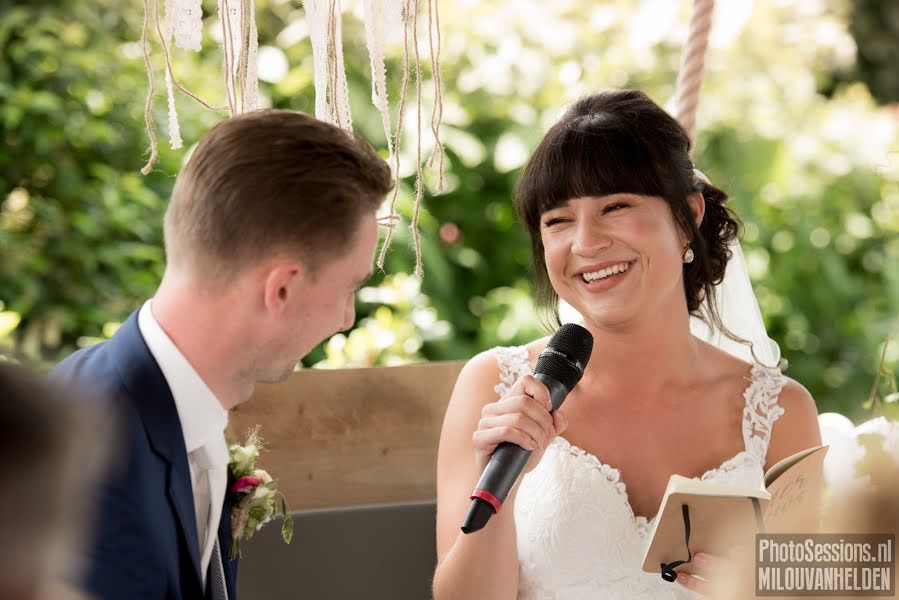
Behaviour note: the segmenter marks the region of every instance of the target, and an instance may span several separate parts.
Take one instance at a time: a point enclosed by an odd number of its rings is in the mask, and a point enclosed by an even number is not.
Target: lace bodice
[[[644,573],[640,568],[654,519],[634,515],[618,469],[604,463],[596,456],[558,436],[547,449],[539,465],[522,479],[514,508],[519,562],[519,600],[575,600],[627,598],[693,598],[695,594],[676,584],[666,582],[657,574]],[[727,481],[732,484],[759,488],[763,486],[764,464],[773,423],[784,411],[776,401],[786,380],[778,370],[754,365],[744,396],[743,428],[744,450],[702,475],[701,480]],[[531,372],[526,347],[495,348],[502,381],[494,389],[502,396],[522,374]]]

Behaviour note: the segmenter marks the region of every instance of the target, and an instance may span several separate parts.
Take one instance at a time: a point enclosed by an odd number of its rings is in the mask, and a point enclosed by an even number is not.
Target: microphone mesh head
[[[592,352],[593,342],[593,336],[587,329],[575,324],[565,324],[554,334],[538,359],[535,372],[550,375],[570,391],[580,380]]]

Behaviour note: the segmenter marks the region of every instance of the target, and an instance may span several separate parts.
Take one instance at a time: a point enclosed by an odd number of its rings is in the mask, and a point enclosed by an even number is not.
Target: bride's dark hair
[[[540,218],[543,213],[576,198],[628,193],[661,197],[667,201],[677,225],[691,242],[695,259],[683,267],[684,288],[688,311],[711,321],[711,325],[729,335],[716,310],[714,286],[721,282],[731,253],[727,246],[738,237],[740,226],[738,218],[724,204],[728,197],[722,190],[696,178],[690,156],[691,140],[679,123],[640,90],[619,90],[599,93],[577,100],[547,133],[526,165],[515,194],[515,209],[530,235],[536,283],[537,300],[543,322],[553,329],[559,326],[558,297],[549,280],[540,231]],[[705,199],[705,215],[697,229],[687,199],[689,193],[700,191]],[[709,298],[708,309],[699,310],[704,298]]]

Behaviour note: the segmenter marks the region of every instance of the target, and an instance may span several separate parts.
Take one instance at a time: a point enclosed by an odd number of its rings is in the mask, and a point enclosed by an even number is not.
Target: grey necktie
[[[228,600],[228,597],[218,539],[216,538],[211,555],[207,577],[208,585],[210,586],[211,600]]]

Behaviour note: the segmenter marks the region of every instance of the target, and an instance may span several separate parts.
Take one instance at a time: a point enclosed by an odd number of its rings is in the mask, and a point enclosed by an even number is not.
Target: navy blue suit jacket
[[[141,335],[136,310],[111,339],[76,352],[57,365],[52,374],[53,378],[79,385],[109,401],[121,416],[122,439],[115,466],[96,499],[96,517],[88,550],[84,588],[100,600],[193,600],[208,597],[208,589],[204,590],[200,572],[200,553],[190,472],[180,421],[169,385]],[[219,539],[230,600],[236,600],[236,562],[227,559],[230,548],[230,511],[226,501],[219,529]]]

